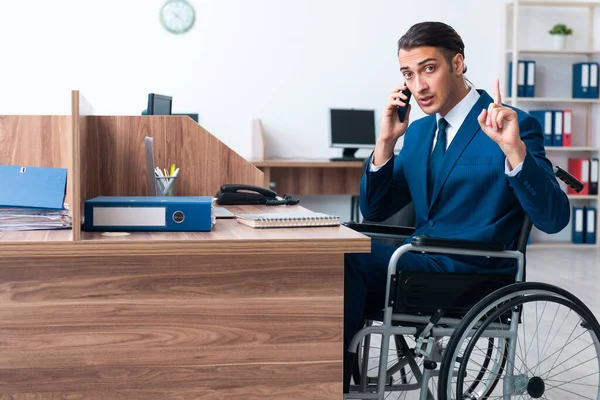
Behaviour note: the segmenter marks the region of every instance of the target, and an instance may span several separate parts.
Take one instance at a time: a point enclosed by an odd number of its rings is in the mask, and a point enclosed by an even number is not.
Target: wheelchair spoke
[[[599,386],[597,385],[588,384],[580,383],[575,383],[576,381],[598,374],[598,372],[594,372],[594,373],[589,374],[578,378],[573,380],[565,381],[546,379],[545,382],[559,382],[560,384],[561,385],[551,386],[557,388],[566,384],[572,384],[580,386],[597,387]]]
[[[555,368],[556,364],[556,363],[562,354],[562,353],[566,347],[567,346],[572,343],[580,337],[584,335],[586,332],[584,331],[572,340],[567,343],[559,350],[557,350],[549,356],[547,357],[543,360],[540,362],[543,362],[549,359],[558,352],[559,354],[555,360],[548,373],[549,373]],[[569,340],[572,335],[572,333],[569,337]],[[566,361],[570,360],[569,359],[568,357]],[[576,326],[573,331],[574,332],[576,328]],[[565,362],[562,362],[560,365]]]
[[[550,380],[550,378],[552,378],[562,374],[577,367],[581,365],[583,365],[592,360],[598,359],[596,358],[598,357],[594,357],[578,365],[574,365],[574,366],[560,372],[554,375],[548,377],[546,380]],[[580,353],[582,351],[588,348],[594,344],[590,344],[589,346],[582,350],[578,353],[576,355]],[[561,365],[570,360],[565,360],[564,362],[559,365]],[[558,366],[554,367],[557,368]]]
[[[582,399],[597,400],[597,399],[585,396],[579,393],[574,392],[570,390],[565,389],[561,387],[554,387],[552,388],[547,390],[546,393],[550,390],[555,389],[557,389],[574,395],[577,396],[578,399]]]
[[[558,313],[555,313],[547,335],[546,334],[546,339],[542,347],[542,352],[538,354],[540,354],[539,358],[542,359],[546,353],[545,354],[546,348],[546,344],[548,343],[548,339],[549,337],[555,322],[558,315]],[[569,313],[570,314],[571,310],[569,310],[569,312],[563,321],[561,325],[562,328],[562,326],[568,317]],[[556,336],[556,334],[548,346],[548,350],[550,348]],[[538,362],[537,368],[540,364]],[[559,326],[559,330],[560,332],[560,328]]]

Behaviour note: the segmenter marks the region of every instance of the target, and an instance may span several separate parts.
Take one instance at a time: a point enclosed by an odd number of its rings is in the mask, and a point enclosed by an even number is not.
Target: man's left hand
[[[484,109],[478,117],[478,121],[482,130],[493,140],[498,144],[506,156],[513,170],[519,164],[524,161],[526,154],[526,147],[523,141],[521,140],[517,114],[515,110],[509,107],[503,105],[501,100],[499,79],[496,79],[494,102],[489,105],[488,110]]]

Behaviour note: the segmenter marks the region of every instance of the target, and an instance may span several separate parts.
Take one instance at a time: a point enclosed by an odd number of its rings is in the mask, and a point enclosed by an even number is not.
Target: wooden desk
[[[205,233],[137,233],[122,237],[107,237],[99,233],[81,232],[81,241],[72,241],[70,231],[0,233],[0,399],[29,399],[46,400],[62,398],[121,399],[341,399],[342,382],[343,253],[370,251],[370,239],[344,227],[272,229],[259,230],[243,226],[232,220],[219,219],[213,231]],[[231,211],[258,212],[261,207],[228,207]],[[267,209],[271,211],[285,212],[300,209],[296,206]]]
[[[250,161],[253,165],[262,170],[264,174],[264,186],[269,187],[277,192],[282,194],[286,193],[292,195],[332,195],[345,194],[355,196],[359,195],[359,188],[363,165],[363,161],[298,160],[276,160]]]

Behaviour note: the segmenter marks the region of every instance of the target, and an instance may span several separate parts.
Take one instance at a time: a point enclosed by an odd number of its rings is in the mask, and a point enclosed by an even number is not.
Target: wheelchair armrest
[[[349,222],[344,222],[342,225],[371,237],[395,239],[396,238],[405,238],[413,234],[415,231],[414,227],[408,227],[367,223],[359,223],[351,221]]]
[[[411,244],[415,247],[430,247],[454,249],[469,250],[482,251],[501,252],[506,250],[505,244],[501,243],[493,243],[473,241],[458,239],[437,238],[426,236],[416,236],[411,239]]]

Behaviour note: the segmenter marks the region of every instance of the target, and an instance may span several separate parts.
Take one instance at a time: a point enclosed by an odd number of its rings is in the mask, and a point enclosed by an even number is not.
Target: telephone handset
[[[288,205],[298,204],[299,200],[285,194],[282,199],[278,199],[276,192],[266,188],[257,186],[240,184],[227,184],[222,186],[215,196],[217,199],[217,203],[221,205],[253,205],[257,204],[274,205]]]
[[[406,96],[407,96],[407,100],[405,102],[406,106],[397,106],[397,109],[400,122],[404,122],[405,117],[406,115],[407,107],[410,101],[412,93],[410,91],[407,86],[407,88],[401,92]]]

